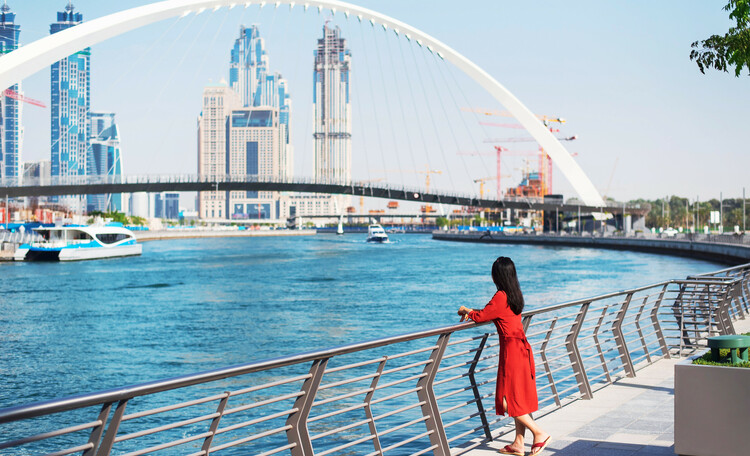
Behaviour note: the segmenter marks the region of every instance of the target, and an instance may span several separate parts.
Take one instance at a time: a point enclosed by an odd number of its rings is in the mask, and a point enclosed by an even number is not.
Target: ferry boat
[[[389,239],[385,231],[380,224],[372,224],[368,226],[368,233],[367,242],[380,243],[388,243]]]
[[[142,251],[142,245],[138,244],[132,232],[124,227],[119,223],[112,223],[104,225],[80,226],[40,227],[34,229],[44,240],[20,245],[14,255],[14,261],[71,261],[140,255]]]

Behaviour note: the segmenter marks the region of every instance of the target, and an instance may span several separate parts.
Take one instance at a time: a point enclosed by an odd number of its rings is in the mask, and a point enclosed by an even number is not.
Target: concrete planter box
[[[742,368],[696,365],[692,364],[692,360],[703,355],[701,354],[675,364],[674,391],[674,452],[680,455],[704,456],[750,455],[749,445],[750,417],[750,368]]]

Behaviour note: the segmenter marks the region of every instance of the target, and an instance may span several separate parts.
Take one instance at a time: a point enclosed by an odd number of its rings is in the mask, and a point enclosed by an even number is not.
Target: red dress
[[[522,323],[522,317],[513,313],[508,304],[505,292],[498,291],[484,309],[471,311],[467,316],[476,322],[486,322],[492,320],[496,327],[499,335],[499,361],[496,385],[495,406],[497,415],[504,415],[502,397],[506,398],[509,416],[516,417],[538,410],[538,400],[535,379],[535,368],[532,350],[526,338]]]

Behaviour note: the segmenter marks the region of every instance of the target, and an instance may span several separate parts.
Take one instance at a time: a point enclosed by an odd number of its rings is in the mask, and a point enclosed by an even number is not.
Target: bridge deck
[[[624,378],[596,392],[592,400],[579,400],[538,419],[538,423],[552,436],[552,441],[542,455],[567,456],[585,455],[590,456],[674,455],[674,408],[673,383],[674,366],[680,359],[662,359],[638,372],[635,378]],[[514,439],[514,432],[503,429],[495,441],[483,444],[464,454],[468,456],[497,456],[499,450]],[[736,333],[750,332],[750,319],[734,321]],[[527,433],[526,454],[529,454],[531,434]]]

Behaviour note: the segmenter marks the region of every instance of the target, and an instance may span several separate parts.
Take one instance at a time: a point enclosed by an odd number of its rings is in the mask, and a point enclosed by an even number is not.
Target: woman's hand
[[[462,322],[468,320],[468,314],[473,310],[461,305],[457,312],[461,317],[460,322]]]

